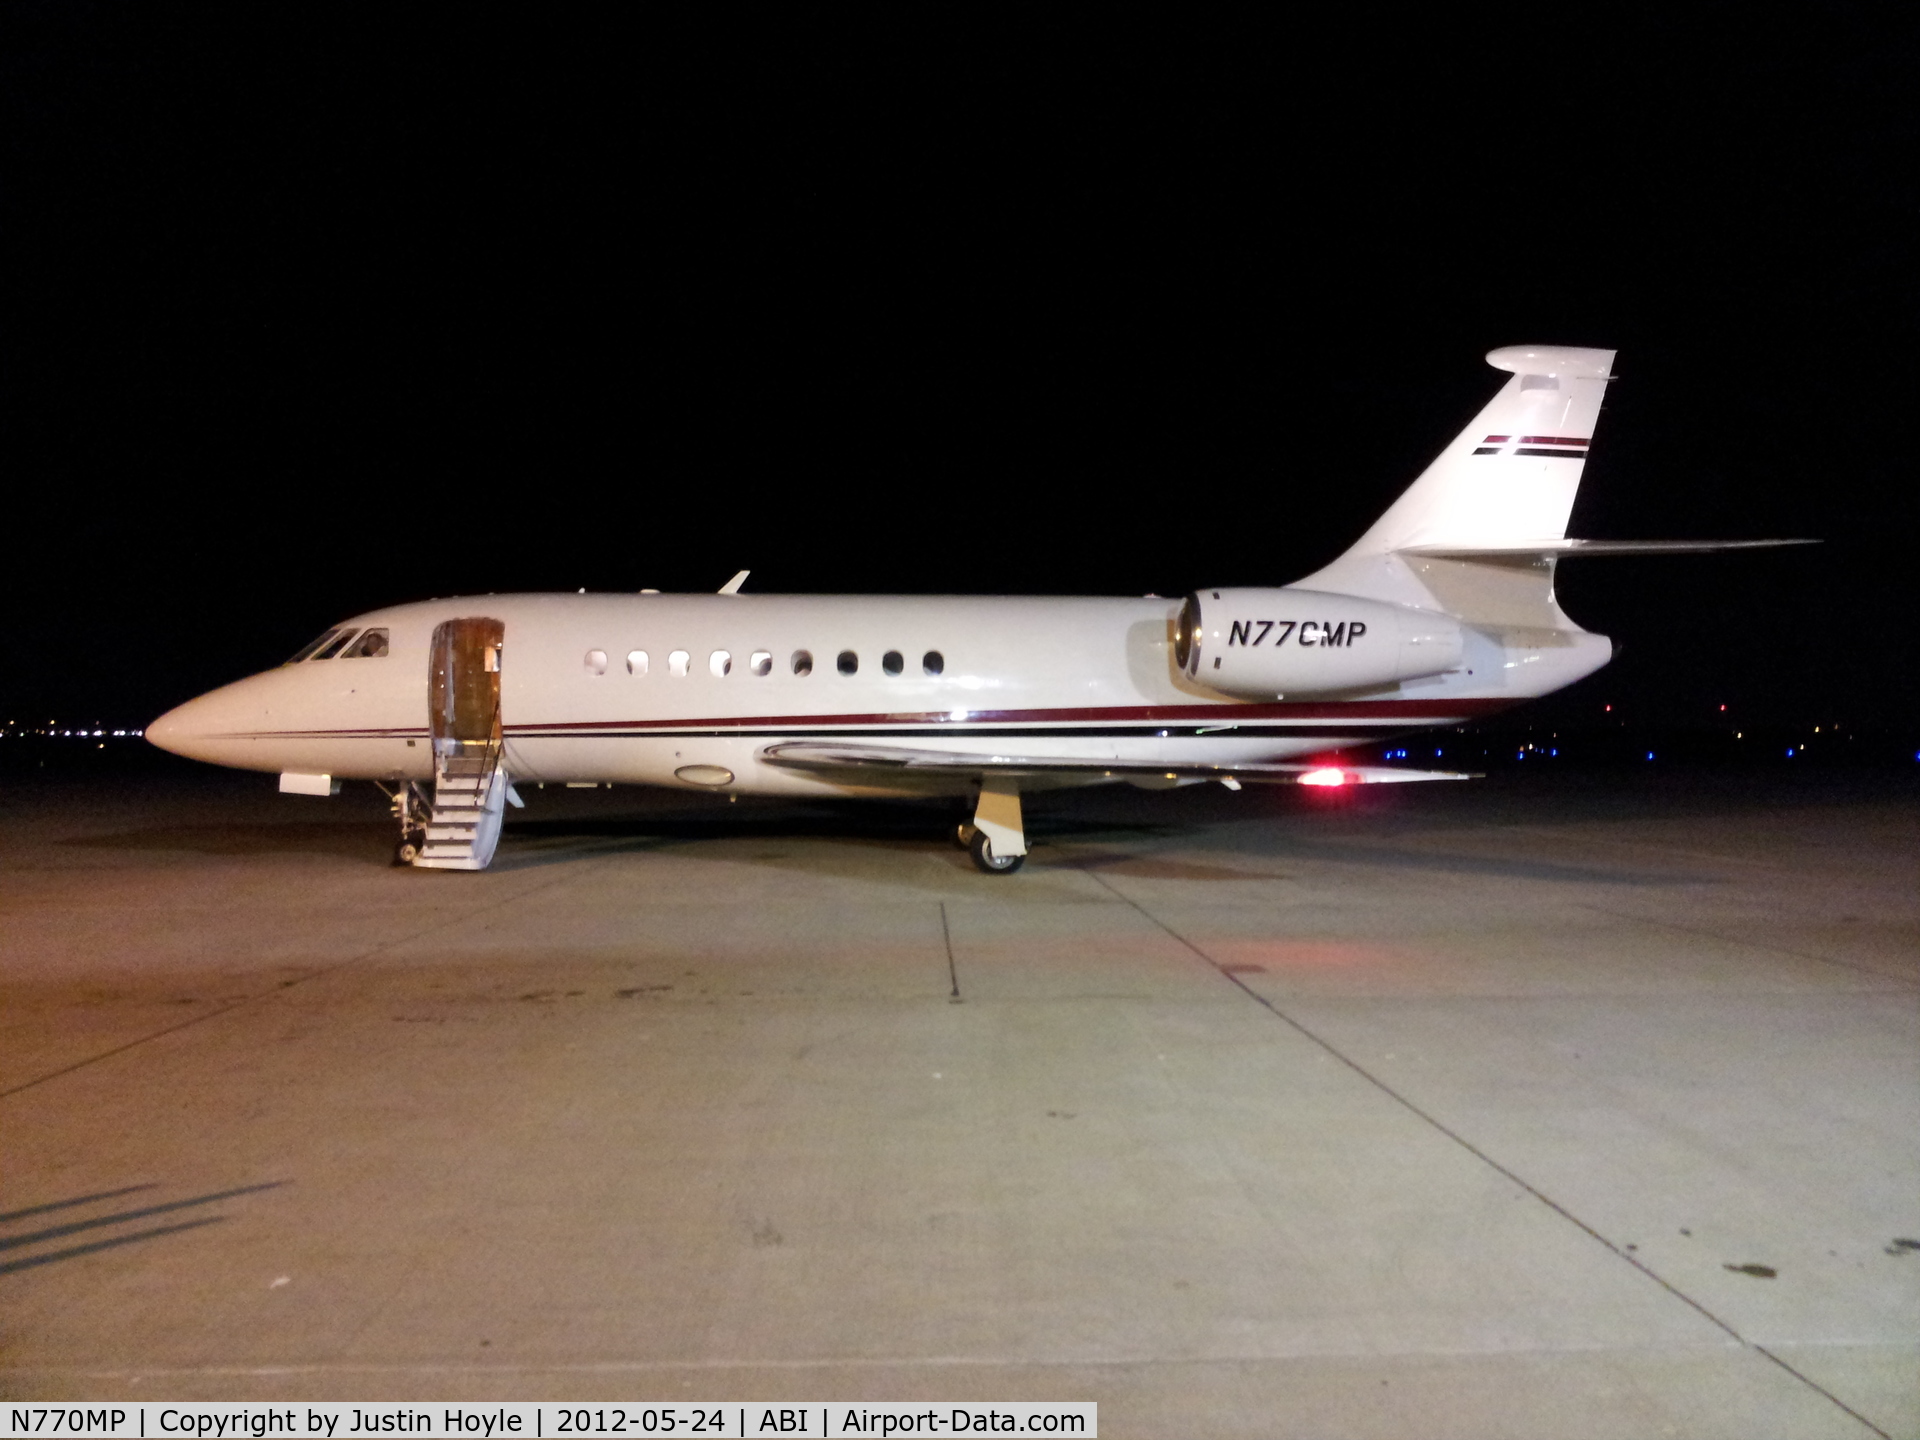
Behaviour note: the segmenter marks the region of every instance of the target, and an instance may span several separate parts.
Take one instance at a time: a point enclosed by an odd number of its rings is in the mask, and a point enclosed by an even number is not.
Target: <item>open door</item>
[[[466,617],[442,622],[434,631],[430,653],[429,704],[435,779],[433,811],[417,865],[429,868],[479,870],[489,864],[498,841],[508,783],[501,765],[502,734],[500,701],[504,622],[494,618]]]
[[[435,757],[480,758],[498,750],[501,741],[500,680],[505,624],[498,619],[475,617],[447,620],[436,627],[432,640],[429,684],[431,732]]]

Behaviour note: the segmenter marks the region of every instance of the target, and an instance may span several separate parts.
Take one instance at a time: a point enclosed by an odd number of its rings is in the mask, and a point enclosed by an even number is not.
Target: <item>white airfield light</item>
[[[1291,584],[1204,588],[1180,600],[1146,598],[784,596],[743,592],[745,569],[712,594],[489,594],[391,607],[342,621],[283,666],[191,700],[146,727],[152,744],[207,762],[278,773],[284,793],[329,796],[346,780],[375,782],[389,794],[400,833],[395,861],[430,869],[481,870],[491,863],[517,783],[588,787],[628,784],[790,797],[967,797],[974,811],[954,836],[988,875],[1017,871],[1026,856],[1023,792],[1122,781],[1153,790],[1192,784],[1296,783],[1318,787],[1470,778],[1406,765],[1332,765],[1309,757],[1481,718],[1569,685],[1607,664],[1614,647],[1563,612],[1553,590],[1562,559],[1748,549],[1802,541],[1629,541],[1568,538],[1567,525],[1612,373],[1613,351],[1539,346],[1494,350],[1486,359],[1508,377],[1489,403],[1376,522],[1329,566]]]

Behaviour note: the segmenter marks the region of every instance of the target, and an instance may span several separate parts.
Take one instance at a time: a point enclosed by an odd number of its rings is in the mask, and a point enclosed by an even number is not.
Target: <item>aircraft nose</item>
[[[206,738],[206,727],[203,722],[204,708],[199,700],[191,700],[170,710],[147,725],[144,734],[148,742],[172,753],[190,758],[200,758],[195,752],[194,741]]]

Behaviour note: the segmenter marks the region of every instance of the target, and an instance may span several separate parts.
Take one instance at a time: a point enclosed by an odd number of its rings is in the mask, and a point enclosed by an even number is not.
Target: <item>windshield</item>
[[[389,631],[384,628],[370,628],[358,640],[342,653],[342,658],[384,657],[389,651]]]
[[[300,663],[310,658],[324,646],[341,635],[345,627],[336,626],[329,629],[314,640],[303,647],[285,662],[288,665]]]

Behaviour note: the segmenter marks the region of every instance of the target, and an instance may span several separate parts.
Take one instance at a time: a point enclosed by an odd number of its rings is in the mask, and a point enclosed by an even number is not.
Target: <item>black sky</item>
[[[1609,537],[1818,535],[1811,552],[1565,566],[1561,594],[1574,617],[1624,643],[1623,658],[1580,691],[1672,723],[1730,701],[1753,718],[1888,724],[1909,716],[1916,317],[1914,33],[1885,29],[1886,10],[1678,7],[1666,18],[1516,8],[1303,25],[1281,7],[465,8],[45,4],[5,11],[0,223],[4,223],[4,708],[132,721],[282,656],[333,619],[380,603],[490,589],[710,589],[744,566],[759,590],[1177,593],[1200,584],[1286,583],[1342,550],[1492,392],[1484,351],[1517,341],[1617,346],[1622,360],[1575,517],[1575,533]]]

